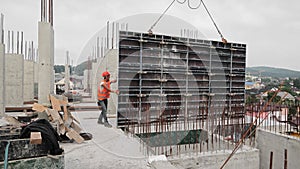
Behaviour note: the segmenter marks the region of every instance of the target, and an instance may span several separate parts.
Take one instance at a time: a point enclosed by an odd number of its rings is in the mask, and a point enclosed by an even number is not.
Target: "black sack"
[[[51,155],[58,155],[62,154],[64,150],[60,148],[58,142],[60,139],[59,135],[57,133],[52,126],[47,120],[43,119],[39,119],[22,128],[20,136],[20,138],[30,138],[30,133],[33,132],[41,132],[42,140],[42,142],[46,144]]]

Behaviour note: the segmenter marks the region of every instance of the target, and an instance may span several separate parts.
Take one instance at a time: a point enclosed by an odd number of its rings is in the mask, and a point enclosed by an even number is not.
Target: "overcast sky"
[[[247,44],[247,66],[268,66],[291,69],[300,71],[300,53],[298,48],[300,48],[300,15],[299,11],[300,7],[300,1],[294,0],[285,1],[279,0],[203,0],[206,4],[226,39],[231,42],[243,43]],[[55,42],[55,64],[64,64],[66,50],[70,51],[71,59],[73,59],[75,64],[77,59],[87,43],[96,33],[105,27],[107,21],[114,21],[134,15],[148,13],[161,13],[173,0],[152,0],[150,1],[142,0],[54,0],[54,20]],[[5,15],[4,30],[24,31],[26,40],[34,40],[37,47],[37,29],[40,18],[40,0],[0,0],[0,12]],[[196,10],[189,9],[186,3],[182,5],[176,2],[170,9],[167,14],[185,21],[193,26],[204,34],[207,39],[216,40],[220,40],[219,36],[208,16],[205,12],[203,6]],[[190,0],[191,4],[196,4],[200,0]],[[140,24],[151,25],[153,21],[148,22]],[[164,22],[169,22],[165,17]]]

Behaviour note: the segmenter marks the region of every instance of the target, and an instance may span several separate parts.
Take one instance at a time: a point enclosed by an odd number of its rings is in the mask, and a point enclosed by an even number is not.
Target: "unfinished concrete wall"
[[[102,59],[103,58],[99,58],[98,57],[97,62],[92,62],[91,80],[91,84],[92,88],[91,86],[92,96],[92,100],[97,101],[97,85],[99,82],[101,74],[99,77],[98,64],[100,59],[101,61]]]
[[[34,62],[34,97],[38,97],[38,86],[39,72],[39,63],[38,62]]]
[[[24,101],[23,98],[23,93],[24,73],[23,75],[24,68],[24,64],[23,55],[17,54],[5,54],[5,100],[6,106],[22,106]]]
[[[24,91],[24,101],[32,101],[34,98],[34,62],[30,60],[25,60],[24,63],[24,85],[23,83]]]
[[[176,168],[195,169],[203,168],[208,169],[215,169],[220,168],[231,152],[231,151],[222,151],[218,152],[213,152],[197,155],[196,154],[185,157],[181,157],[177,159],[170,159],[171,164],[175,166]],[[224,169],[258,169],[259,167],[259,151],[256,149],[248,149],[246,150],[238,150],[230,160],[225,166]]]
[[[103,80],[102,73],[102,72],[107,71],[109,71],[111,75],[110,80],[112,80],[117,79],[118,75],[118,69],[117,71],[118,65],[118,50],[114,49],[112,49],[108,51],[107,52],[105,56],[106,57],[100,58],[98,59],[96,67],[94,68],[95,70],[93,78],[94,78],[94,81],[97,81],[97,85],[96,82],[93,87],[95,88],[96,86],[96,92],[94,89],[94,95],[96,94],[97,96],[97,87],[101,84],[99,83]],[[116,114],[117,108],[117,100],[118,98],[116,94],[115,93],[111,93],[110,98],[108,102],[108,114]],[[112,90],[116,90],[118,85],[117,84],[119,83],[112,83],[111,86]]]
[[[39,22],[38,27],[39,32],[38,33],[38,45],[39,51],[38,49],[39,63],[39,73],[38,94],[38,99],[39,103],[49,103],[47,96],[54,93],[54,76],[53,72],[54,60],[54,31],[52,25],[49,23],[43,22]]]
[[[265,130],[259,129],[257,129],[256,134],[256,143],[258,150],[259,148],[260,169],[269,169],[270,165],[270,153],[273,152],[273,164],[272,169],[280,169],[284,168],[284,154],[286,148],[287,150],[287,168],[290,169],[299,168],[300,164],[299,156],[300,148],[300,140],[289,136],[277,133],[273,133]]]
[[[5,48],[4,44],[0,43],[0,118],[5,112],[5,54],[4,52]]]
[[[88,88],[88,87],[91,88],[91,83],[92,75],[91,77],[92,73],[92,70],[84,70],[84,73],[83,86],[86,91]]]

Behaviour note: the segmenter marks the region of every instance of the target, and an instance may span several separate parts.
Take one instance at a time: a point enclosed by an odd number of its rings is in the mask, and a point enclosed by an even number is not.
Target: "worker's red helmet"
[[[106,71],[102,73],[102,77],[105,77],[111,74],[107,71]]]

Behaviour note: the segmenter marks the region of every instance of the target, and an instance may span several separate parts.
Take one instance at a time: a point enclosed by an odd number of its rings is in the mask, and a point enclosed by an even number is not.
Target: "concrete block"
[[[260,165],[259,168],[262,169],[269,169],[270,155],[271,150],[273,153],[273,169],[280,169],[284,168],[284,152],[286,148],[287,150],[287,168],[299,168],[300,164],[300,161],[298,157],[299,156],[300,148],[300,140],[296,138],[278,133],[275,133],[271,132],[261,129],[257,129],[256,134],[256,143],[257,147],[260,151],[259,156],[260,161]]]
[[[25,60],[24,63],[24,85],[23,83],[24,91],[24,101],[32,101],[34,98],[34,62],[29,60]]]
[[[192,154],[175,159],[169,159],[169,160],[173,166],[176,166],[176,168],[180,168],[199,169],[197,168],[213,169],[220,168],[228,157],[230,155],[231,151],[225,150],[227,151],[218,151],[203,153],[196,155],[197,154]],[[230,160],[225,166],[224,169],[241,169],[239,168],[248,169],[258,169],[259,167],[259,151],[256,149],[249,149],[249,148],[245,150],[238,150]]]
[[[3,114],[4,116],[5,110],[5,54],[4,50],[5,52],[5,47],[4,45],[0,43],[0,118]]]
[[[24,73],[23,75],[24,69],[24,64],[23,55],[17,54],[5,54],[5,96],[6,106],[22,106],[24,101],[23,96],[23,91]]]
[[[39,21],[38,28],[39,32],[38,33],[38,45],[39,51],[38,49],[39,63],[39,73],[38,94],[38,99],[39,103],[44,104],[49,104],[48,95],[54,93],[54,76],[53,72],[54,60],[54,32],[53,28],[50,23],[40,22]]]
[[[9,161],[8,162],[8,169],[23,169],[27,168],[34,169],[40,168],[47,169],[64,169],[65,164],[64,163],[64,155],[60,155],[56,156],[47,156],[39,157],[24,159]],[[4,162],[0,162],[0,168],[4,168]]]

